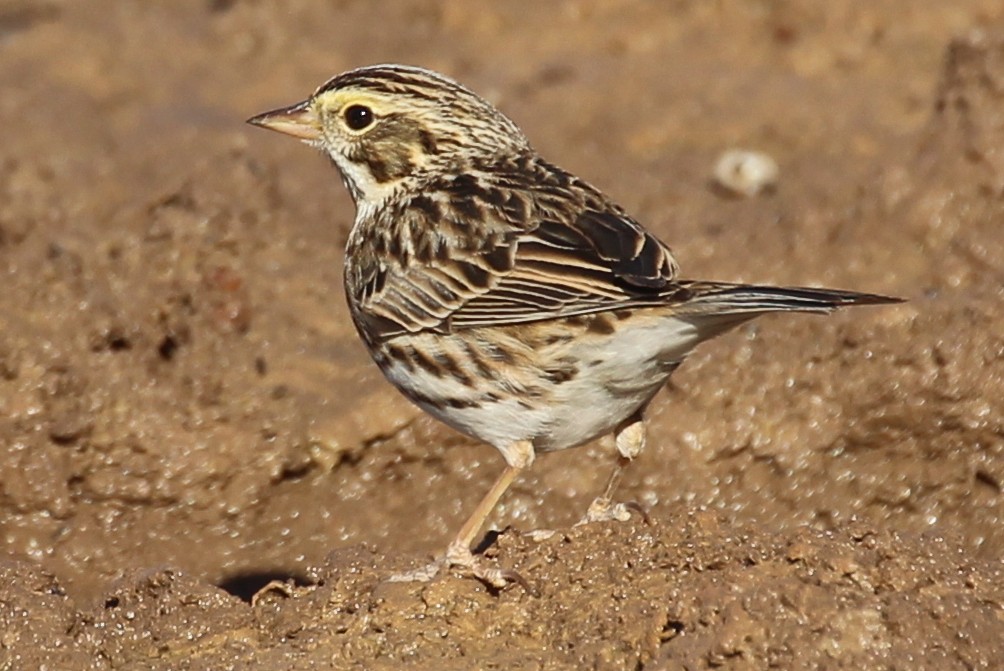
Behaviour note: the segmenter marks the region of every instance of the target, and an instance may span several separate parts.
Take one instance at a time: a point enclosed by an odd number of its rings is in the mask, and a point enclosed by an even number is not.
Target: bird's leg
[[[476,577],[492,586],[500,588],[511,582],[518,582],[527,587],[526,581],[515,571],[486,565],[482,558],[474,556],[471,550],[472,544],[501,498],[518,475],[532,464],[535,454],[531,441],[521,441],[500,450],[507,462],[507,466],[474,510],[446,551],[445,561],[448,565],[468,570]]]
[[[626,521],[630,518],[632,510],[638,513],[648,522],[648,516],[638,502],[613,503],[613,495],[628,464],[641,453],[645,446],[646,436],[642,410],[638,410],[618,426],[615,431],[615,441],[618,452],[618,460],[602,495],[594,500],[583,517],[577,524],[583,524],[608,520]]]
[[[525,580],[515,571],[486,565],[482,558],[474,556],[471,547],[486,521],[504,494],[518,475],[534,461],[534,449],[531,441],[521,441],[500,450],[507,462],[506,467],[464,524],[442,558],[423,569],[393,576],[390,581],[427,581],[436,576],[442,568],[453,567],[464,569],[477,578],[494,587],[501,588],[512,582],[518,582],[531,591]]]

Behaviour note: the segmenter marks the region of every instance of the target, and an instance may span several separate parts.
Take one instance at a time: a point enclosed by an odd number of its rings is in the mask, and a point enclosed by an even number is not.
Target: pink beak
[[[307,141],[315,141],[321,138],[321,125],[309,100],[287,107],[274,110],[257,115],[248,119],[247,123],[288,135]]]

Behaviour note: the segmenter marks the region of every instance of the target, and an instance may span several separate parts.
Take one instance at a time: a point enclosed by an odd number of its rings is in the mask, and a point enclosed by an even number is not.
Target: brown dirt
[[[1003,668],[1004,658],[1004,20],[998,0],[919,0],[513,3],[195,1],[144,3],[11,0],[0,5],[0,274],[0,669],[138,669],[505,668],[520,669]],[[851,311],[826,318],[769,317],[700,349],[653,405],[650,447],[627,477],[620,496],[646,504],[654,522],[571,528],[609,470],[610,441],[542,458],[503,501],[496,524],[513,526],[487,552],[526,575],[542,596],[449,576],[427,584],[386,584],[389,573],[424,563],[449,537],[501,467],[497,454],[423,417],[381,380],[349,326],[340,284],[341,252],[353,210],[332,168],[300,145],[242,125],[250,114],[299,99],[328,76],[357,65],[393,61],[425,65],[453,75],[494,100],[523,126],[543,154],[603,187],[675,247],[688,277],[837,286],[906,296],[905,306]],[[707,184],[716,155],[735,146],[767,150],[782,166],[777,192],[753,199],[728,199]],[[543,543],[519,534],[538,527],[559,530]],[[250,596],[274,577],[289,587]]]

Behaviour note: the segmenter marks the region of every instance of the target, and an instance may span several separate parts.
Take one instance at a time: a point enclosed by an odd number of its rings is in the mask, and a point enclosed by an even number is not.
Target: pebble
[[[729,192],[744,197],[753,197],[776,186],[779,175],[779,167],[772,157],[762,152],[738,149],[731,149],[724,152],[716,162],[713,173],[715,183]]]

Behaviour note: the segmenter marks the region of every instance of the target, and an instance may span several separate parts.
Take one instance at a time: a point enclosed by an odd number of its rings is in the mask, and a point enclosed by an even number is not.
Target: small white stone
[[[732,149],[723,153],[716,163],[713,173],[715,183],[732,193],[746,197],[751,197],[776,186],[779,175],[779,168],[774,159],[765,153],[747,150]]]

